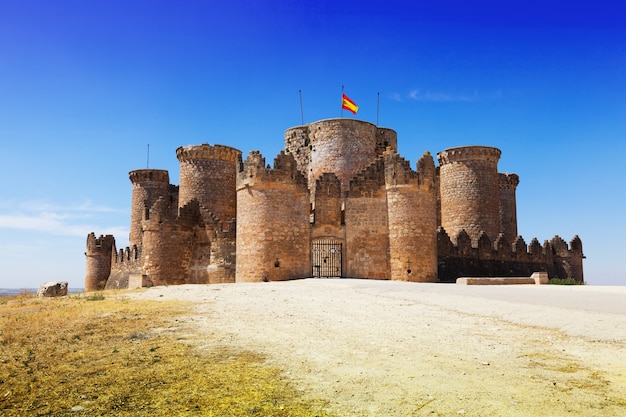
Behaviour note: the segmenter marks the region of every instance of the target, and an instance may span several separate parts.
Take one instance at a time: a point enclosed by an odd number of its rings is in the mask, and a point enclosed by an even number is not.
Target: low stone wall
[[[455,282],[459,285],[501,285],[524,284],[544,285],[548,283],[548,274],[544,272],[537,272],[528,277],[466,277],[458,278]]]

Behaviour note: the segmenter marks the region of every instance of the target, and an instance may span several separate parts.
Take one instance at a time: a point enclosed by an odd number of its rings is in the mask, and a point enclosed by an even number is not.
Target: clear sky
[[[386,1],[320,0],[266,1],[0,0],[0,282],[0,287],[32,287],[49,280],[67,280],[73,288],[83,287],[85,272],[85,242],[88,232],[116,235],[118,248],[128,245],[131,187],[127,172],[146,167],[169,170],[171,183],[178,184],[179,168],[174,149],[182,145],[206,143],[233,146],[247,153],[259,149],[269,164],[283,147],[283,130],[301,124],[299,89],[302,93],[304,123],[340,116],[341,86],[360,107],[357,118],[376,123],[377,96],[380,92],[379,124],[397,131],[400,153],[414,165],[426,149],[434,155],[447,148],[466,145],[495,146],[503,151],[498,170],[518,173],[521,181],[517,191],[519,232],[528,243],[535,236],[542,242],[558,234],[569,242],[577,233],[583,241],[585,278],[592,285],[626,285],[625,220],[626,140],[626,12],[618,1]]]

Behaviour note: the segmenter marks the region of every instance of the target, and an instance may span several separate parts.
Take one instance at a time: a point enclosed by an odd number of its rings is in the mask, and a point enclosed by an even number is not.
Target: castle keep
[[[415,170],[397,152],[397,132],[360,120],[340,118],[324,120],[285,130],[284,147],[271,167],[258,151],[251,151],[243,161],[241,151],[227,146],[206,144],[180,147],[175,151],[180,164],[180,186],[169,184],[169,172],[152,168],[130,171],[132,190],[129,247],[117,250],[113,235],[96,237],[93,232],[87,236],[86,291],[170,284],[278,281],[310,277],[343,277],[424,282],[453,282],[459,277],[529,276],[534,272],[547,272],[550,277],[571,278],[583,283],[582,242],[576,235],[569,244],[557,236],[541,244],[533,238],[528,245],[517,233],[516,195],[519,176],[497,172],[501,151],[493,147],[471,146],[448,149],[437,154],[438,166],[427,151],[417,162]]]

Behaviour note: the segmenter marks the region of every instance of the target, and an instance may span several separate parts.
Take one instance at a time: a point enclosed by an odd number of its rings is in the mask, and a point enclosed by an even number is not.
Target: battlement
[[[324,192],[325,195],[331,195],[337,197],[341,197],[341,182],[337,176],[333,173],[323,173],[320,177],[316,179],[315,184],[316,195],[320,192]]]
[[[515,190],[516,188],[519,184],[519,176],[516,174],[503,173],[499,173],[498,175],[499,179],[499,185],[500,189],[510,189]]]
[[[392,149],[388,148],[383,155],[385,164],[385,169],[386,183],[388,187],[391,186],[413,184],[417,185],[418,181],[418,173],[410,167],[410,162],[402,157]]]
[[[378,127],[376,134],[376,140],[377,154],[381,155],[389,148],[397,152],[397,134],[394,130],[387,128],[382,128]]]
[[[453,240],[442,226],[437,228],[438,252],[439,255],[445,255],[475,257],[482,259],[490,259],[511,260],[528,261],[534,259],[541,262],[546,262],[548,257],[552,254],[553,246],[551,242],[545,241],[542,248],[537,239],[533,238],[530,245],[526,244],[522,236],[517,236],[512,243],[501,233],[493,243],[485,232],[481,232],[478,240],[473,241],[465,230],[461,230]],[[566,243],[556,235],[553,241],[558,241],[564,254],[569,254],[569,249]],[[537,259],[540,255],[542,259]]]
[[[100,235],[97,239],[93,232],[88,234],[86,244],[86,255],[89,256],[95,254],[101,255],[104,254],[108,256],[115,244],[115,239],[113,235]]]
[[[457,162],[463,162],[471,160],[479,160],[491,162],[497,164],[501,155],[501,151],[497,148],[482,146],[467,146],[463,147],[450,148],[438,153],[437,157],[440,165],[450,164]]]
[[[381,187],[385,185],[385,165],[382,157],[378,157],[373,163],[357,174],[354,178],[350,180],[349,189],[349,196],[356,196],[360,195],[365,196],[376,194]]]
[[[180,162],[201,159],[210,159],[221,160],[237,164],[241,162],[241,151],[235,148],[217,144],[213,146],[206,144],[196,145],[182,146],[176,149],[176,156]]]
[[[112,255],[113,264],[128,264],[132,265],[140,263],[141,259],[141,246],[134,245],[131,247],[127,247],[118,251],[114,246],[112,251],[113,257]]]
[[[151,169],[140,169],[138,170],[134,170],[129,172],[129,178],[132,183],[135,184],[152,181],[155,182],[159,182],[169,184],[169,175],[167,170]]]
[[[274,167],[265,166],[265,159],[258,150],[250,152],[246,159],[243,163],[237,177],[237,190],[246,187],[267,183],[278,183],[299,185],[305,187],[307,183],[306,179],[298,169],[296,161],[292,154],[281,151],[274,160]]]

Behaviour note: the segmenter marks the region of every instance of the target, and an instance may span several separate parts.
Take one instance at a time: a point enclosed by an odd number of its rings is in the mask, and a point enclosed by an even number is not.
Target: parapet
[[[390,148],[397,152],[397,133],[393,130],[388,128],[384,128],[378,127],[376,135],[377,154],[382,154],[388,148]]]
[[[354,178],[350,180],[349,195],[352,196],[368,196],[377,193],[381,187],[385,185],[385,168],[383,158],[379,157],[369,166],[357,174]]]
[[[264,183],[277,183],[301,185],[305,188],[307,183],[306,179],[298,169],[296,161],[292,154],[281,151],[274,160],[274,168],[270,167],[269,165],[265,166],[265,159],[258,150],[250,152],[241,166],[237,179],[237,188],[238,190],[244,187],[252,186]]]
[[[516,188],[519,184],[519,176],[516,174],[502,173],[498,173],[499,179],[499,185],[500,189],[516,189]]]
[[[217,145],[212,146],[208,144],[202,144],[200,145],[190,145],[177,148],[176,153],[177,157],[180,162],[197,159],[215,159],[235,163],[241,163],[241,151],[232,147],[221,145]]]
[[[501,155],[501,151],[497,148],[484,146],[466,146],[462,147],[450,148],[437,154],[439,164],[442,165],[458,162],[462,162],[470,160],[479,160],[488,161],[497,164]]]
[[[385,172],[387,187],[392,186],[412,184],[417,185],[418,173],[410,168],[410,162],[402,157],[396,152],[390,148],[383,153],[385,164]]]
[[[102,255],[111,256],[111,251],[115,244],[115,239],[113,235],[101,235],[97,239],[93,232],[88,234],[86,244],[86,255],[89,256],[95,254]]]
[[[129,172],[130,181],[134,184],[151,181],[156,182],[160,182],[164,183],[169,184],[169,175],[167,170],[151,169],[140,169],[138,170],[134,170]]]

